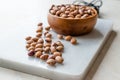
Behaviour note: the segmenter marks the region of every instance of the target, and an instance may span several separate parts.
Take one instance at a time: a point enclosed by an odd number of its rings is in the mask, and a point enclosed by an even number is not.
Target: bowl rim
[[[55,15],[53,15],[49,12],[51,11],[49,9],[48,15],[49,15],[56,18],[68,20],[84,20],[92,18],[98,15],[97,11],[93,8],[91,7],[90,7],[95,13],[95,14],[86,18],[80,19],[82,18],[65,18],[59,17]],[[88,5],[87,7],[89,7]]]

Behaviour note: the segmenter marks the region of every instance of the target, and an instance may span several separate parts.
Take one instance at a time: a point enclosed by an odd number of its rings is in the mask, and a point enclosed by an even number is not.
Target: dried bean
[[[71,41],[72,44],[76,44],[77,42],[76,38],[72,38]]]
[[[47,60],[49,56],[48,54],[44,54],[40,56],[40,59],[45,60]]]
[[[48,27],[45,27],[45,30],[49,31],[50,30],[50,26],[46,26]]]
[[[42,35],[42,33],[40,32],[36,34],[36,37],[41,37]]]
[[[58,34],[57,36],[59,39],[63,39],[63,35]]]
[[[51,55],[47,58],[50,59],[55,59],[55,56],[53,55]]]
[[[50,47],[45,47],[44,50],[45,53],[48,53],[50,51]]]
[[[35,57],[39,57],[43,54],[42,53],[41,51],[37,51],[35,54]]]
[[[61,17],[63,18],[67,18],[67,15],[66,14],[62,14]]]
[[[63,46],[63,47],[65,46],[61,43],[63,42],[58,41],[56,42],[57,46]]]
[[[63,63],[64,59],[60,56],[56,56],[56,57],[55,59],[57,63]]]
[[[65,7],[61,7],[60,11],[65,12],[66,8]]]
[[[63,46],[60,46],[56,47],[56,50],[61,52],[63,50]]]
[[[33,37],[29,36],[24,39],[27,41],[31,39]]]
[[[36,44],[35,48],[42,48],[43,46],[43,44]]]
[[[85,15],[81,16],[81,19],[84,19],[88,17],[88,14],[83,14]]]
[[[47,30],[45,33],[44,31],[44,35],[45,37],[47,33],[49,33]]]
[[[30,47],[26,50],[30,51],[35,49],[35,48],[31,46],[32,47]]]
[[[67,41],[69,41],[73,38],[70,36],[66,36],[65,39]]]
[[[35,42],[37,42],[39,38],[37,37],[35,37],[31,39]]]
[[[44,43],[44,41],[41,37],[38,41],[38,43]]]
[[[40,22],[39,24],[38,22],[38,26],[42,26],[44,24]]]
[[[62,53],[58,52],[54,52],[53,55],[56,56],[62,56]]]
[[[43,52],[43,48],[35,48],[35,52],[39,51]]]
[[[49,33],[48,32],[45,36],[49,38],[53,37],[51,36],[53,35]]]
[[[56,11],[54,10],[50,10],[50,13],[53,15],[57,14],[56,13]]]
[[[50,43],[46,43],[45,42],[44,47],[51,47],[51,44]]]
[[[51,42],[53,40],[50,38],[45,38],[46,43],[47,42]]]
[[[30,44],[26,44],[26,45],[27,50],[30,46]]]
[[[27,44],[31,44],[33,41],[34,40],[29,40],[28,39]]]
[[[53,66],[57,63],[56,62],[54,59],[48,59],[47,62],[48,65]]]
[[[59,17],[62,12],[61,11],[57,11],[56,13],[57,17],[58,15]]]
[[[30,51],[29,53],[28,51],[28,56],[34,56],[35,52],[34,51]]]
[[[36,42],[34,42],[30,44],[31,46],[35,47],[36,46]]]
[[[36,33],[42,32],[42,29],[38,29],[37,28]]]
[[[51,47],[50,49],[52,54],[53,53],[57,51],[55,47]]]

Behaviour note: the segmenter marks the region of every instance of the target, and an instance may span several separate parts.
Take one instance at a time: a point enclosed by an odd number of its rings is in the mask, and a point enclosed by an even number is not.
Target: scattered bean
[[[45,47],[44,50],[45,53],[48,53],[50,51],[50,47]]]
[[[42,48],[43,46],[43,44],[36,44],[35,48]]]
[[[26,44],[26,45],[27,50],[30,46],[30,44]]]
[[[65,46],[61,43],[63,42],[58,41],[56,42],[57,46],[63,46],[63,47]]]
[[[40,22],[39,24],[38,22],[38,26],[42,26],[44,24]]]
[[[56,62],[54,59],[48,59],[47,62],[48,65],[53,66],[57,63]]]
[[[27,41],[31,39],[31,36],[29,36],[25,38],[26,40]]]
[[[42,53],[41,51],[37,51],[35,54],[35,57],[39,57],[43,54]]]
[[[51,38],[45,38],[46,43],[47,42],[51,42],[52,41]]]
[[[51,46],[56,47],[57,45],[54,41]]]
[[[52,46],[50,49],[51,51],[51,53],[53,53],[57,51],[55,47]]]
[[[49,56],[48,54],[44,54],[40,56],[40,59],[45,60],[47,60]]]
[[[42,30],[43,30],[43,26],[38,26],[37,29]]]
[[[62,56],[62,53],[58,52],[54,52],[53,55],[56,56]]]
[[[76,44],[77,42],[76,38],[72,38],[70,42],[73,44]]]
[[[35,47],[36,46],[36,42],[34,42],[30,44],[31,46]]]
[[[39,51],[43,52],[43,48],[35,48],[35,52]]]
[[[37,42],[39,38],[37,37],[35,37],[31,39],[35,42]]]
[[[38,29],[37,28],[36,33],[42,32],[42,29]]]
[[[63,35],[58,34],[57,36],[59,39],[63,39]]]
[[[34,40],[29,40],[28,39],[27,44],[31,44],[33,41]]]
[[[55,59],[55,56],[53,55],[51,55],[47,58],[50,59]]]
[[[48,31],[50,30],[50,26],[49,26],[45,28],[46,32],[44,32],[44,34],[45,39],[42,38],[44,37],[42,35],[43,31],[42,33],[43,28],[42,25],[44,24],[40,23],[39,22],[38,26],[36,37],[33,37],[29,36],[25,38],[27,43],[26,46],[27,51],[28,49],[28,56],[34,56],[41,59],[42,60],[48,60],[45,62],[49,65],[53,66],[57,63],[55,62],[59,63],[63,63],[64,59],[62,57],[62,52],[64,48],[64,46],[61,41],[53,42],[52,44],[52,33],[51,35]],[[57,36],[59,39],[63,39],[63,36],[66,41],[70,41],[72,44],[76,44],[77,42],[76,38],[72,38],[72,36],[65,36],[65,37],[62,35],[58,34]],[[63,14],[62,15],[66,15],[70,18],[69,14],[70,15],[66,10],[68,10],[65,5],[62,5],[62,8],[58,6],[56,7],[55,5],[53,9],[57,8],[56,9],[55,11],[60,10],[61,10],[61,12],[66,12],[66,13],[65,14],[60,13],[60,15]],[[79,13],[79,11],[75,11],[75,9],[74,11],[70,9],[70,11],[73,11],[76,15],[76,19],[78,17],[82,18],[81,17],[81,15],[79,14],[76,13]],[[83,15],[82,16],[87,16],[89,14],[85,14]],[[72,12],[71,16],[72,15],[71,17],[75,15]],[[73,10],[74,8],[74,6],[75,5],[71,6],[72,8]],[[79,7],[75,6],[76,9],[79,9]],[[89,9],[87,12],[88,13],[90,13]],[[44,43],[44,40],[47,42]],[[92,12],[91,13],[92,15]]]
[[[48,27],[45,27],[45,30],[49,31],[50,30],[50,26],[46,26]]]
[[[56,56],[56,57],[55,59],[57,63],[63,63],[64,59],[60,56]]]
[[[41,38],[39,38],[38,43],[44,43],[44,40]]]
[[[67,41],[69,41],[73,38],[70,36],[66,36],[65,39]]]
[[[47,38],[51,38],[52,36],[52,34],[48,33],[45,35]]]
[[[30,51],[35,49],[35,48],[31,46],[32,47],[30,47],[26,50]]]
[[[63,46],[60,46],[56,47],[56,50],[61,52],[63,50]]]
[[[44,35],[45,37],[47,33],[49,33],[47,30],[45,33],[44,31]]]
[[[40,32],[36,34],[36,37],[41,37],[42,35],[42,33]]]
[[[50,43],[46,43],[45,42],[44,47],[51,47],[51,44]]]
[[[35,52],[34,51],[30,51],[29,53],[28,51],[28,56],[34,56]]]

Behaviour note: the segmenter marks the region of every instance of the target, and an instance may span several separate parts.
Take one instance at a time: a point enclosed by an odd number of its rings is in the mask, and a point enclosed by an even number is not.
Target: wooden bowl
[[[59,34],[67,35],[76,36],[77,36],[88,33],[92,31],[97,21],[97,12],[94,8],[93,11],[96,13],[92,16],[88,17],[84,19],[69,18],[62,18],[55,15],[52,15],[49,11],[48,15],[47,19],[48,17],[48,22],[52,29]]]

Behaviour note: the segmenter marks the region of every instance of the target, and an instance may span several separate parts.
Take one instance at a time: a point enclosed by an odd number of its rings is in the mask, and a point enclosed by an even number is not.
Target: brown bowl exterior
[[[59,34],[68,35],[77,36],[88,33],[92,31],[96,23],[97,19],[97,13],[95,9],[94,12],[95,10],[95,15],[87,18],[85,19],[76,19],[72,18],[74,19],[62,18],[58,17],[49,13],[48,14],[48,22],[52,29]]]

